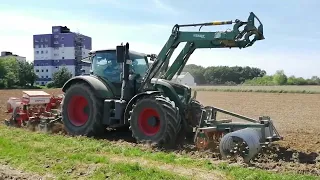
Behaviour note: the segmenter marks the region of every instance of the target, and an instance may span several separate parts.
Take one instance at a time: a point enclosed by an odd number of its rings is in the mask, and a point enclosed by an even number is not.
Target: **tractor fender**
[[[112,91],[111,87],[107,84],[101,80],[94,76],[82,75],[78,76],[76,76],[70,79],[63,85],[62,90],[65,93],[69,87],[76,83],[81,82],[85,82],[94,90],[96,95],[100,98],[104,98],[104,99],[113,97],[114,93]]]
[[[148,91],[144,92],[137,94],[130,100],[126,106],[124,113],[124,124],[127,124],[128,122],[129,112],[131,109],[133,104],[140,98],[144,96],[147,96],[159,93],[162,93],[159,91]]]

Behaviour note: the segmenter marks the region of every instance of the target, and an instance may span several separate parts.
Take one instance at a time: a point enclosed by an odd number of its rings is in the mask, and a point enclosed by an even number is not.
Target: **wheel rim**
[[[89,116],[88,108],[88,102],[85,97],[81,96],[73,96],[70,101],[68,105],[68,115],[71,123],[76,126],[80,126],[84,125],[87,121]]]
[[[160,127],[160,120],[159,115],[157,111],[151,108],[146,108],[144,109],[143,109],[139,116],[139,118],[138,122],[140,130],[146,135],[150,136],[154,135],[159,131]]]

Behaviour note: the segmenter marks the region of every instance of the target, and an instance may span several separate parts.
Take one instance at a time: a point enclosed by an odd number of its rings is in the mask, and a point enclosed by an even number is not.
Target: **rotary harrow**
[[[217,149],[223,158],[230,158],[240,156],[247,162],[251,159],[264,147],[275,141],[282,140],[270,117],[264,116],[254,119],[216,107],[205,106],[196,100],[196,93],[192,95],[191,88],[171,81],[174,75],[179,75],[182,71],[192,53],[199,48],[249,48],[257,41],[265,39],[263,33],[263,26],[258,18],[251,12],[246,22],[240,20],[213,22],[194,24],[175,25],[169,38],[158,55],[140,53],[129,50],[129,42],[125,45],[121,44],[114,49],[108,49],[90,52],[89,57],[82,60],[91,64],[91,75],[83,75],[74,77],[67,81],[62,88],[64,95],[52,97],[41,91],[24,91],[23,99],[11,98],[8,102],[8,109],[12,114],[12,118],[6,121],[8,125],[13,125],[19,127],[23,125],[33,127],[37,125],[40,130],[48,130],[56,122],[63,124],[63,129],[70,135],[96,136],[106,133],[106,128],[125,128],[130,131],[138,143],[151,143],[160,147],[172,146],[191,141],[200,149]],[[228,31],[206,32],[200,32],[201,26],[229,25],[234,24],[233,29]],[[168,66],[170,57],[176,48],[182,41],[187,43],[170,67]],[[217,113],[223,113],[247,121],[248,123],[233,122],[232,120],[217,120]],[[200,26],[199,31],[195,32],[180,31],[181,27]],[[256,28],[255,20],[260,24]],[[243,31],[238,29],[244,25]],[[154,62],[149,66],[150,61]]]

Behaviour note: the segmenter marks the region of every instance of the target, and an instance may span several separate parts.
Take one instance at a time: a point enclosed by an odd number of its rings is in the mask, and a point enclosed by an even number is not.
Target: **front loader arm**
[[[156,61],[152,64],[145,77],[141,85],[140,90],[149,88],[150,83],[152,78],[159,73],[166,72],[165,74],[160,74],[161,78],[166,79],[170,79],[179,71],[181,72],[187,61],[196,48],[202,48],[234,48],[232,47],[244,48],[252,46],[255,41],[264,39],[263,32],[263,27],[259,19],[251,12],[247,22],[243,22],[239,20],[231,21],[213,22],[209,23],[193,24],[178,25],[178,24],[173,27],[172,32],[167,42],[162,49],[158,55]],[[205,32],[188,32],[178,30],[182,27],[195,26],[206,26],[221,25],[232,24],[235,23],[233,30],[229,31]],[[172,55],[174,51],[181,42],[187,42],[187,43],[172,65],[168,71],[167,69],[169,60]],[[255,26],[254,21],[255,17],[259,22],[260,24],[258,28]],[[241,32],[239,28],[243,26],[245,26]],[[253,35],[254,39],[250,41],[250,37]]]

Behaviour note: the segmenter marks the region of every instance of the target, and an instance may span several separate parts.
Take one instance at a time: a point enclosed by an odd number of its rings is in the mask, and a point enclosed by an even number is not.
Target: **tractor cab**
[[[122,63],[117,63],[116,49],[106,49],[104,50],[99,50],[90,52],[88,57],[82,60],[83,62],[92,64],[91,65],[90,75],[96,76],[103,80],[107,83],[112,85],[117,90],[113,93],[117,96],[121,96],[122,76]],[[146,72],[149,67],[147,55],[145,54],[133,51],[130,51],[129,56],[132,63],[129,67],[130,81],[133,86],[135,91],[141,86],[139,86]]]

